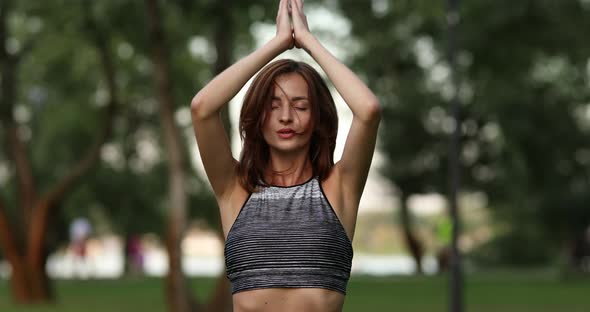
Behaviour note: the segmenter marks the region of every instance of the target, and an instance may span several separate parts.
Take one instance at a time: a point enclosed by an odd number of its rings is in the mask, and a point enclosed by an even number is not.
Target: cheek
[[[307,112],[305,113],[300,115],[300,121],[302,125],[306,130],[311,132],[313,130],[313,126],[314,127],[312,118],[311,113]]]
[[[272,113],[270,112],[264,112],[262,116],[262,121],[261,125],[262,127],[261,131],[264,139],[267,143],[271,138],[272,140],[272,134],[274,133],[273,126],[273,120]]]
[[[271,117],[269,112],[265,111],[262,115],[261,117],[262,121],[261,126],[262,124],[263,131],[266,131],[270,126],[271,121]]]
[[[266,138],[270,130],[270,123],[268,119],[265,119],[262,124],[262,133],[266,140]]]

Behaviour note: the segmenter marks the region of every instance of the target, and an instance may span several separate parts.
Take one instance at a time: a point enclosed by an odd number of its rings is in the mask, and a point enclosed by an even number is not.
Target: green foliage
[[[459,36],[458,74],[461,78],[462,178],[465,190],[484,191],[499,223],[512,225],[506,237],[543,239],[549,242],[541,247],[554,252],[590,224],[590,210],[586,208],[590,186],[590,122],[587,117],[590,95],[588,65],[590,44],[583,29],[590,29],[590,9],[580,1],[527,1],[518,3],[503,0],[492,2],[462,2]],[[107,94],[100,60],[84,22],[87,11],[96,18],[98,27],[108,38],[113,56],[121,105],[110,146],[111,154],[62,205],[61,224],[78,215],[91,215],[97,209],[110,218],[112,227],[118,231],[161,231],[167,177],[162,153],[138,169],[137,163],[145,156],[139,147],[147,140],[159,149],[162,145],[154,91],[145,10],[142,1],[111,1],[98,2],[38,1],[16,1],[9,19],[10,41],[20,48],[31,47],[19,67],[16,105],[29,116],[21,120],[40,191],[44,191],[64,174],[96,136]],[[360,43],[360,50],[352,65],[366,80],[379,97],[384,107],[384,116],[379,143],[388,160],[383,171],[404,193],[447,192],[448,135],[453,126],[447,109],[451,95],[446,57],[445,9],[443,2],[421,1],[317,1],[343,13],[351,21],[353,37]],[[213,76],[215,31],[221,13],[227,13],[231,18],[225,29],[232,41],[234,57],[252,49],[251,25],[255,22],[272,22],[275,18],[276,1],[239,1],[226,8],[211,0],[193,1],[167,1],[162,7],[172,73],[174,98],[178,109],[186,108],[194,93]],[[190,190],[191,215],[217,225],[218,213],[213,197],[204,183],[191,170]],[[0,193],[15,215],[17,204],[13,171]],[[509,248],[509,239],[499,237],[493,248]],[[199,53],[192,54],[190,47],[194,39],[204,45]],[[9,158],[2,149],[0,161],[7,162]],[[528,234],[523,234],[521,224],[527,224]],[[182,124],[183,129],[190,131],[190,125]]]
[[[102,164],[90,172],[82,184],[60,204],[62,209],[52,217],[56,228],[49,234],[52,247],[67,238],[67,223],[76,216],[86,216],[98,222],[103,222],[102,227],[122,234],[151,231],[163,233],[166,211],[164,200],[167,193],[167,174],[154,89],[150,49],[147,36],[146,10],[142,1],[58,2],[17,1],[9,14],[9,39],[17,49],[28,49],[18,68],[17,98],[16,103],[20,122],[28,148],[39,193],[47,192],[66,174],[94,140],[99,131],[103,115],[103,108],[110,99],[100,57],[85,19],[88,14],[95,19],[97,29],[107,39],[115,70],[119,104],[113,136],[101,153]],[[174,97],[177,107],[187,109],[192,96],[213,74],[212,65],[199,55],[191,55],[189,47],[190,40],[196,35],[205,36],[209,49],[213,49],[209,35],[214,17],[208,7],[196,7],[190,12],[184,11],[174,1],[163,6],[165,28],[172,72]],[[219,217],[214,200],[192,168],[187,174],[191,181],[189,189],[192,215],[215,223]],[[19,211],[15,176],[11,168],[8,181],[2,187],[0,193],[10,208],[9,214],[16,220]],[[235,29],[243,43],[251,40],[248,26],[251,21],[247,16],[240,19]],[[0,153],[1,161],[6,164],[10,158],[3,148]],[[206,20],[193,19],[198,13],[207,16]],[[152,152],[146,161],[145,144]],[[182,124],[183,130],[190,130],[190,124]],[[95,220],[97,215],[109,220]]]
[[[475,250],[469,253],[468,258],[470,261],[486,268],[493,267],[501,267],[508,263],[512,266],[526,268],[532,265],[542,266],[552,263],[557,263],[561,255],[555,253],[543,243],[546,242],[546,237],[534,230],[527,232],[523,230],[510,232],[505,234],[501,234],[480,246]]]
[[[498,221],[510,226],[509,233],[484,247],[500,261],[523,263],[549,259],[548,253],[555,253],[590,225],[590,210],[581,203],[587,202],[590,188],[590,121],[587,116],[590,95],[588,66],[590,51],[590,43],[581,29],[590,29],[590,9],[579,1],[548,1],[502,2],[462,2],[461,7],[461,21],[458,28],[459,48],[457,73],[462,82],[460,87],[462,143],[461,161],[463,190],[484,191]],[[447,193],[448,135],[454,126],[448,111],[452,94],[446,51],[447,32],[443,2],[415,1],[351,1],[341,1],[340,9],[353,23],[352,33],[364,47],[354,60],[354,68],[365,75],[370,86],[378,95],[384,108],[384,118],[380,133],[380,145],[388,160],[383,173],[397,185],[404,194],[430,192]],[[531,248],[529,258],[522,247]]]
[[[89,217],[99,229],[125,234],[148,231],[162,234],[166,218],[167,171],[156,98],[145,4],[141,1],[111,0],[95,2],[35,1],[15,1],[9,17],[9,37],[21,48],[31,46],[18,67],[17,106],[27,117],[19,121],[24,130],[39,192],[46,192],[67,173],[96,137],[103,117],[103,109],[110,97],[100,58],[85,18],[90,15],[95,21],[97,30],[106,38],[113,59],[119,104],[113,135],[101,152],[101,161],[60,205],[61,209],[53,217],[55,228],[51,228],[51,246],[67,239],[67,226],[72,219],[79,216]],[[215,33],[221,26],[231,44],[230,48],[234,58],[254,47],[249,27],[255,22],[273,22],[276,16],[276,1],[237,1],[226,7],[215,1],[177,1],[162,2],[163,24],[170,65],[174,103],[186,115],[189,101],[197,91],[214,76],[216,55]],[[193,168],[187,168],[190,217],[205,220],[219,230],[219,213],[212,193]],[[0,188],[0,194],[10,208],[9,213],[16,218],[19,211],[14,171],[9,171],[9,181]],[[184,134],[192,132],[191,125],[184,120],[179,124]],[[220,25],[218,17],[225,14],[230,17],[229,23]],[[0,153],[0,162],[10,163],[4,149]],[[195,50],[190,48],[194,40],[201,45]],[[146,156],[146,143],[153,153]],[[187,138],[187,143],[193,140],[191,133]]]

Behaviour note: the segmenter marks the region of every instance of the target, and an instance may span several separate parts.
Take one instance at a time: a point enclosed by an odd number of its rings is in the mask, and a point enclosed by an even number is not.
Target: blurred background
[[[447,52],[447,20],[458,16],[448,14],[445,1],[397,0],[306,0],[306,11],[311,30],[325,46],[357,73],[378,96],[384,109],[378,145],[360,209],[354,243],[355,256],[344,311],[448,311],[449,263],[452,224],[449,214],[449,135],[459,126],[461,182],[457,206],[462,229],[457,242],[463,258],[465,311],[590,311],[590,31],[590,0],[462,1],[457,28],[457,89],[453,86]],[[190,100],[213,76],[273,38],[278,1],[184,0],[50,1],[0,0],[0,311],[232,311],[223,261],[223,241],[216,204],[203,172],[191,127]],[[236,158],[241,149],[236,126],[243,89],[223,114]],[[335,158],[339,159],[352,115],[333,89],[340,116],[340,128]],[[280,56],[306,61],[319,68],[303,51],[291,50]],[[455,93],[460,103],[458,124],[451,115],[450,105]]]

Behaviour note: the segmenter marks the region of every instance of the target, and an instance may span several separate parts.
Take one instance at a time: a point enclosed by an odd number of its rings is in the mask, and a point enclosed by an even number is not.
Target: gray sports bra
[[[232,294],[241,291],[258,288],[326,288],[346,294],[346,287],[349,279],[353,254],[352,245],[342,225],[326,197],[317,178],[313,178],[302,184],[288,187],[272,186],[263,188],[258,192],[250,194],[240,211],[228,234],[225,245],[225,257],[227,276],[232,285]]]

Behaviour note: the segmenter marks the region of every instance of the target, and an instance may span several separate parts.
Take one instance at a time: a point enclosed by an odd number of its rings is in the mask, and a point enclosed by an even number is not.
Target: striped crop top
[[[227,236],[225,247],[225,257],[227,276],[232,285],[232,294],[242,291],[259,288],[323,288],[337,291],[346,294],[346,287],[349,279],[353,255],[352,244],[336,214],[326,197],[317,178],[313,178],[302,184],[288,187],[272,186],[262,188],[259,192],[252,193],[245,202]]]

